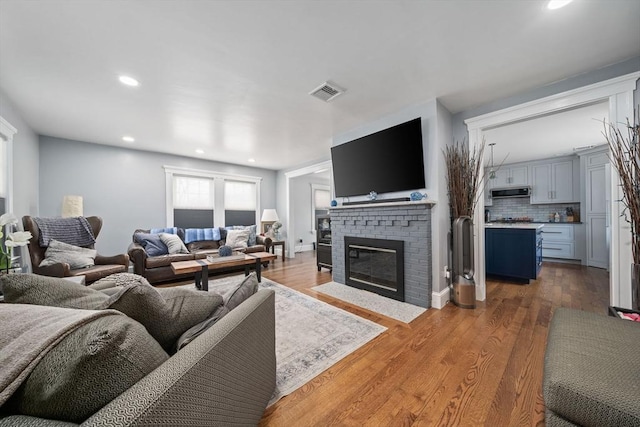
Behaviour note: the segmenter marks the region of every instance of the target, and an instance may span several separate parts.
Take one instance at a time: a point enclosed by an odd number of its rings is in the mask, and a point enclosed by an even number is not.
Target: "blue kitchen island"
[[[485,226],[485,249],[486,275],[509,279],[526,283],[537,278],[542,265],[542,229],[545,224],[519,223],[510,224],[488,223]]]

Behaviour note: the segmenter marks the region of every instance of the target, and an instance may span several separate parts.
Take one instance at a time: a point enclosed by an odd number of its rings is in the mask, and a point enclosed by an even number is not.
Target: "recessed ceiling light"
[[[135,138],[134,138],[130,136],[124,136],[123,135],[122,140],[126,142],[130,142],[130,143],[135,141]]]
[[[253,158],[249,158],[248,161],[250,163],[255,163],[255,159]]]
[[[204,154],[204,150],[202,149],[197,149],[194,151],[198,154]]]
[[[550,0],[547,5],[547,9],[553,10],[561,8],[567,5],[573,1],[574,0]]]
[[[123,84],[127,85],[128,86],[132,86],[134,87],[139,86],[139,81],[129,76],[122,75],[120,76],[119,77],[119,81]]]

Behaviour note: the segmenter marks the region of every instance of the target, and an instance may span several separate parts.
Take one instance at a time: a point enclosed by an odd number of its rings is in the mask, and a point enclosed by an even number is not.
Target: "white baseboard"
[[[450,288],[446,287],[445,289],[439,292],[432,292],[432,302],[431,304],[432,308],[441,309],[445,306],[450,299]]]
[[[295,245],[295,253],[308,251],[313,251],[314,248],[312,244],[299,244],[299,243]]]

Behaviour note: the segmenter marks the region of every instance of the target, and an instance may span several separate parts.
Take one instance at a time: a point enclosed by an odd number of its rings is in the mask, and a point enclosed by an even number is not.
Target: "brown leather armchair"
[[[113,256],[102,256],[98,254],[95,258],[95,265],[91,267],[76,269],[71,269],[68,263],[60,263],[43,267],[39,267],[40,263],[45,259],[45,253],[47,248],[40,246],[39,241],[40,230],[34,219],[30,216],[24,216],[22,220],[25,231],[30,231],[32,235],[28,247],[32,265],[33,273],[48,276],[58,277],[79,276],[85,276],[85,283],[88,284],[114,273],[127,272],[129,264],[129,257],[126,253]],[[102,227],[103,222],[100,217],[92,216],[86,218],[93,231],[94,238],[96,239]],[[94,245],[88,246],[88,248],[94,249]]]

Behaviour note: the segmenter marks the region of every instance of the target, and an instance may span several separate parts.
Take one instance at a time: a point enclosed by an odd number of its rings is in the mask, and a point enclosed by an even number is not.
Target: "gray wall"
[[[63,195],[74,194],[83,196],[85,216],[95,215],[103,217],[104,225],[96,246],[100,253],[107,255],[125,252],[131,240],[133,231],[137,228],[163,227],[166,223],[165,188],[165,176],[164,165],[262,177],[261,188],[261,208],[275,206],[276,171],[260,169],[177,156],[81,142],[44,136],[40,136],[40,216],[60,216]]]
[[[522,93],[509,97],[491,102],[475,108],[458,113],[453,116],[453,138],[458,141],[468,140],[468,133],[464,120],[484,114],[556,94],[575,89],[634,72],[640,71],[640,57],[635,57],[619,63],[591,71]],[[636,90],[635,99],[635,105],[640,105],[640,96]]]

